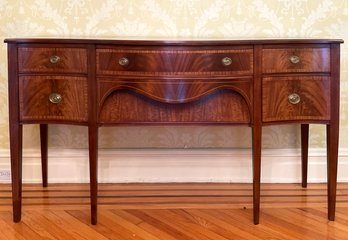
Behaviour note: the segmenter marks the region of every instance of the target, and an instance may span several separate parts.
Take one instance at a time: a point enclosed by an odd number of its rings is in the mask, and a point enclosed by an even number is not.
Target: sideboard
[[[47,124],[72,124],[88,126],[90,177],[91,223],[97,224],[97,180],[98,128],[104,126],[127,125],[209,124],[228,125],[235,124],[251,126],[252,135],[253,191],[253,208],[254,224],[259,224],[260,196],[261,149],[262,125],[296,123],[301,125],[302,170],[302,186],[307,187],[307,171],[309,124],[325,124],[327,129],[328,207],[328,220],[334,220],[335,212],[338,152],[339,116],[340,45],[344,41],[337,39],[280,39],[246,40],[123,40],[101,39],[39,39],[5,39],[8,46],[8,70],[10,142],[12,181],[13,215],[14,222],[21,221],[22,189],[22,125],[27,124],[40,124],[43,186],[47,186]]]

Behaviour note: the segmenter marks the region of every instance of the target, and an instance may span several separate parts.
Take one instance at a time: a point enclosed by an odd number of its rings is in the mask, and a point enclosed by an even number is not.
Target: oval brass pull
[[[50,61],[52,64],[56,64],[60,61],[60,57],[55,55],[54,55],[50,57]]]
[[[294,104],[294,105],[299,103],[301,100],[300,96],[296,93],[293,93],[289,95],[288,98],[289,103]]]
[[[232,59],[228,57],[224,57],[222,60],[222,64],[225,66],[228,66],[232,64]]]
[[[120,58],[118,62],[119,64],[119,65],[123,66],[127,66],[129,63],[129,62],[128,58],[124,57],[123,57],[121,58]]]
[[[61,102],[62,100],[62,96],[58,93],[51,93],[48,98],[49,98],[49,101],[54,104],[57,104]]]
[[[290,62],[293,64],[298,64],[300,61],[300,57],[295,55],[293,55],[289,57]]]

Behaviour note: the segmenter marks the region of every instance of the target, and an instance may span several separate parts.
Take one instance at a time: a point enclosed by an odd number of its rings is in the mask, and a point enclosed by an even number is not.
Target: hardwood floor
[[[99,240],[114,239],[123,240],[132,239],[161,240],[224,240],[228,239],[245,240],[287,240],[302,239],[319,240],[323,239],[348,240],[348,183],[338,184],[337,199],[336,221],[330,223],[327,219],[326,196],[326,184],[309,184],[307,189],[301,188],[300,184],[262,184],[261,191],[261,212],[260,225],[254,225],[252,219],[252,184],[99,184],[99,202],[98,223],[95,227],[90,224],[89,193],[89,186],[85,184],[67,184],[61,185],[51,184],[45,189],[38,185],[24,185],[22,223],[12,223],[11,188],[9,184],[0,185],[0,239],[26,239],[30,240],[41,239],[95,239]]]

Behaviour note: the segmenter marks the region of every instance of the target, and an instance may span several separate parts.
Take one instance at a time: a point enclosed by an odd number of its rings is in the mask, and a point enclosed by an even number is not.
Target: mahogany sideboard
[[[253,205],[254,223],[259,224],[261,146],[262,126],[274,124],[297,123],[301,125],[302,171],[302,186],[307,187],[307,168],[309,124],[325,124],[327,129],[328,207],[328,220],[334,220],[336,196],[339,120],[340,47],[342,40],[316,39],[221,40],[128,40],[94,39],[5,39],[8,46],[8,68],[10,143],[12,182],[13,214],[14,222],[21,221],[22,177],[22,125],[27,124],[40,124],[43,186],[47,186],[47,124],[72,124],[88,126],[90,177],[91,218],[92,225],[97,223],[97,184],[98,128],[102,126],[127,125],[178,124],[215,124],[224,125],[239,124],[251,126],[252,135],[253,191]]]

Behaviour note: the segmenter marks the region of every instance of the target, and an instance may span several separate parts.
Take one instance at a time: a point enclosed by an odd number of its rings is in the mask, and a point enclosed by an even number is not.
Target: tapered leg
[[[10,144],[11,164],[12,186],[13,213],[13,222],[21,222],[21,216],[22,194],[22,125],[15,123],[10,123]]]
[[[41,158],[42,176],[42,183],[43,187],[47,187],[48,183],[47,176],[48,176],[47,172],[48,174],[48,125],[46,124],[40,124],[40,136],[41,154]]]
[[[252,129],[252,141],[253,163],[253,208],[254,224],[259,224],[260,201],[260,186],[261,164],[261,144],[262,130],[261,126],[254,126]]]
[[[308,164],[308,151],[309,133],[309,124],[301,124],[301,155],[302,163],[301,167],[302,171],[302,187],[306,188],[307,186],[307,182]]]
[[[334,124],[330,125],[327,125],[327,163],[328,185],[328,219],[334,221],[335,219],[336,192],[337,178],[338,151],[339,137],[338,139],[339,135],[338,124]]]
[[[98,192],[97,171],[97,158],[98,136],[98,128],[93,126],[94,127],[88,126],[89,132],[89,152],[90,174],[90,188],[91,210],[91,223],[96,226],[97,220],[97,196]]]

